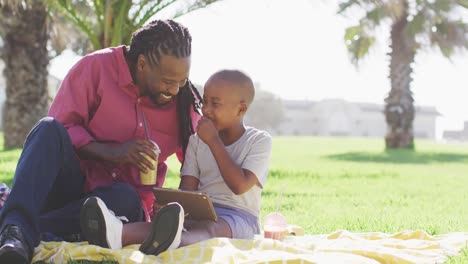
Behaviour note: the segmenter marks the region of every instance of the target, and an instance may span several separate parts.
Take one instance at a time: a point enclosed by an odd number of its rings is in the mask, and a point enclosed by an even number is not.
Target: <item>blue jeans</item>
[[[81,234],[79,219],[80,209],[85,200],[90,196],[96,196],[101,198],[110,210],[114,211],[117,216],[125,216],[132,222],[145,220],[140,198],[136,192],[129,184],[117,182],[109,186],[98,187],[92,193],[84,193],[83,189],[85,178],[80,168],[79,160],[75,153],[67,131],[61,123],[49,116],[40,120],[28,134],[18,163],[11,192],[0,212],[0,229],[9,224],[13,224],[20,227],[30,248],[36,247],[40,240],[40,232],[50,232],[59,236]]]

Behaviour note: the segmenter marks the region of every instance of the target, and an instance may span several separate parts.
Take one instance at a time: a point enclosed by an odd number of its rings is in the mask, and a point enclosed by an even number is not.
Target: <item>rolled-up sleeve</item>
[[[98,89],[97,85],[99,82],[95,80],[97,73],[94,69],[93,64],[94,62],[92,58],[84,57],[70,70],[63,81],[59,90],[49,110],[48,115],[55,118],[63,124],[67,130],[71,139],[73,146],[77,149],[95,140],[93,136],[87,129],[91,118],[99,103]]]

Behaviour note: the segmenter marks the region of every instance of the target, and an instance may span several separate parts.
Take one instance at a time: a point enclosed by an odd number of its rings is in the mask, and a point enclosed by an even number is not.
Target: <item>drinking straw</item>
[[[143,124],[145,131],[147,141],[148,140],[150,140],[149,134],[146,121],[144,112],[142,111]]]
[[[276,212],[279,212],[280,205],[282,201],[282,199],[283,193],[287,184],[284,184],[281,190],[280,195],[278,199],[277,208],[276,207]]]

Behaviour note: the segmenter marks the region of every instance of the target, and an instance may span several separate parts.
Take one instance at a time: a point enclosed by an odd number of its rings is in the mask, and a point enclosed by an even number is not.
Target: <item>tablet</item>
[[[217,216],[210,198],[207,194],[202,193],[193,191],[188,191],[176,189],[154,187],[153,190],[156,200],[160,205],[164,205],[171,202],[178,202],[184,209],[187,219],[200,220],[208,220],[217,221]]]

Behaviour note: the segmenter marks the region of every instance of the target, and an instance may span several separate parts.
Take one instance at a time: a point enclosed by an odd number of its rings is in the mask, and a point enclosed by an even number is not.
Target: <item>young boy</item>
[[[254,97],[254,87],[251,79],[244,73],[234,70],[222,70],[212,75],[205,84],[202,109],[203,117],[198,123],[198,133],[190,137],[181,174],[180,189],[197,191],[207,193],[212,199],[219,221],[204,221],[184,220],[184,209],[177,203],[172,203],[162,207],[157,213],[151,223],[131,223],[124,225],[107,208],[100,198],[91,197],[84,203],[81,213],[81,223],[83,232],[91,244],[115,249],[126,245],[142,243],[140,249],[143,253],[157,255],[165,250],[187,245],[215,237],[249,239],[260,232],[258,215],[260,211],[261,192],[267,177],[272,144],[271,136],[266,132],[244,125],[244,117]]]

